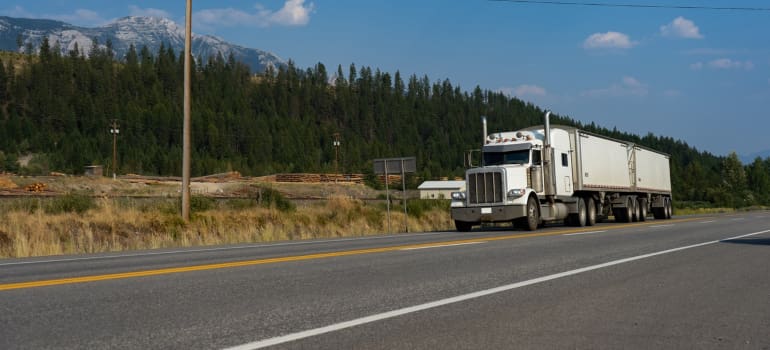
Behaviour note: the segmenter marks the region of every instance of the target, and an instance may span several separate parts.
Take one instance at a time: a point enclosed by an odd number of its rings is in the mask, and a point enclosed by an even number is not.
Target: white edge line
[[[580,232],[576,233],[566,234],[563,236],[568,236],[585,235],[599,233],[608,232],[605,230],[600,230],[602,231],[598,231]]]
[[[715,222],[715,220],[710,220],[708,221],[707,221],[697,222],[701,224],[711,223]]]
[[[536,284],[599,269],[643,259],[713,244],[726,241],[748,237],[770,232],[770,230],[761,231],[720,240],[706,242],[657,252],[612,261],[600,264],[563,272],[515,283],[435,301],[351,320],[326,326],[258,341],[228,348],[225,350],[250,350],[259,349],[336,331],[403,315],[486,296]]]
[[[408,250],[415,250],[426,249],[437,248],[448,247],[466,245],[476,244],[487,243],[485,242],[464,242],[466,243],[445,244],[439,244],[428,246],[416,247],[399,249],[403,251]]]
[[[668,227],[675,226],[675,224],[664,224],[660,225],[652,225],[648,227],[650,228],[657,228]]]
[[[408,234],[397,234],[369,237],[359,237],[307,242],[268,243],[264,243],[241,246],[230,247],[210,248],[182,250],[131,254],[74,258],[52,259],[32,261],[26,261],[6,263],[0,263],[0,266],[25,265],[59,262],[66,262],[126,258],[178,254],[233,250],[260,248],[266,248],[283,246],[304,245],[331,243],[360,240],[372,240],[405,237],[411,237],[433,235],[446,233],[446,231],[434,232]]]

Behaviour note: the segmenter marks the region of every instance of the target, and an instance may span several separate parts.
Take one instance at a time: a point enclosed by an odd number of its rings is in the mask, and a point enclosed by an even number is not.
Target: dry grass
[[[736,209],[730,208],[673,208],[673,215],[703,215],[714,214],[731,213],[736,212]]]
[[[97,199],[95,207],[80,214],[74,212],[52,213],[45,205],[30,203],[5,204],[5,208],[0,208],[0,257],[24,257],[50,255],[107,252],[131,250],[258,242],[370,235],[385,233],[387,229],[387,217],[381,205],[371,204],[341,196],[331,196],[326,200],[288,211],[280,211],[274,207],[246,206],[235,209],[221,203],[208,210],[195,212],[190,224],[183,223],[175,211],[175,202],[154,202],[150,204],[116,199]],[[453,227],[447,210],[434,209],[424,212],[419,218],[409,215],[408,220],[410,231],[446,230]],[[394,211],[391,217],[393,232],[403,232],[404,213]]]

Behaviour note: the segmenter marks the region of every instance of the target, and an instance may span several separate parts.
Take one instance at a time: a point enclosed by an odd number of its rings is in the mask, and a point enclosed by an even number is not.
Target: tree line
[[[334,172],[336,160],[340,172],[370,174],[373,158],[415,156],[418,161],[418,177],[424,179],[463,176],[463,152],[480,146],[480,115],[488,116],[490,130],[512,130],[542,123],[543,109],[505,94],[476,87],[467,91],[445,79],[431,82],[427,76],[393,74],[364,66],[337,67],[330,73],[321,62],[305,70],[292,63],[255,74],[233,58],[220,55],[204,60],[196,58],[192,78],[192,176],[236,170],[254,176],[285,172]],[[78,47],[64,55],[57,45],[44,40],[35,54],[0,54],[0,170],[33,173],[61,172],[79,174],[85,165],[103,164],[111,174],[113,136],[109,131],[114,118],[119,123],[117,174],[181,175],[183,55],[163,44],[157,52],[131,47],[125,57],[115,58],[109,42],[101,47],[95,40],[86,57]],[[682,141],[651,134],[640,136],[556,115],[552,123],[572,126],[615,138],[629,141],[671,154],[672,182],[675,199],[735,207],[770,203],[770,159],[757,159],[745,167],[734,154],[723,157],[700,151]],[[19,168],[18,157],[35,154],[28,167]],[[340,134],[341,144],[336,155],[333,144],[335,132]]]

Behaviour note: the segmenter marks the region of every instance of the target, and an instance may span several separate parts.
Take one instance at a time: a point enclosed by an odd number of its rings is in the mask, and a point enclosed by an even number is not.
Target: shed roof
[[[436,189],[459,189],[465,187],[465,181],[425,181],[417,188],[421,190]]]

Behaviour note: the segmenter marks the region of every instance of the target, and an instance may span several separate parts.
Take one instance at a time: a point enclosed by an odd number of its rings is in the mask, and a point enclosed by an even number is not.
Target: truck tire
[[[632,202],[630,198],[626,201],[626,205],[625,207],[613,209],[613,213],[615,217],[615,222],[622,222],[627,223],[632,222],[633,216],[633,206]]]
[[[652,207],[653,217],[658,220],[662,220],[666,218],[666,201],[664,197],[663,202],[663,206],[661,207]]]
[[[643,222],[646,221],[646,218],[648,214],[647,202],[647,198],[639,198],[638,200],[639,214],[639,221]]]
[[[579,212],[573,214],[569,214],[565,223],[570,226],[583,227],[586,225],[587,218],[587,214],[585,202],[583,198],[578,198],[577,205],[577,211]]]
[[[628,204],[632,205],[631,214],[631,220],[628,222],[635,222],[639,221],[640,212],[639,207],[637,200],[632,197],[629,197],[627,205]]]
[[[534,198],[530,197],[527,202],[526,212],[528,216],[521,218],[517,219],[516,226],[523,228],[530,231],[533,231],[537,229],[540,222],[539,213],[538,203]]]
[[[596,224],[597,220],[597,215],[595,203],[593,198],[588,196],[585,202],[586,204],[586,225],[589,226],[593,226]]]
[[[665,202],[665,219],[671,219],[672,217],[672,211],[673,211],[671,199],[668,197],[666,197]]]
[[[473,225],[472,223],[463,221],[455,220],[455,224],[457,231],[462,232],[469,232],[471,229]]]

